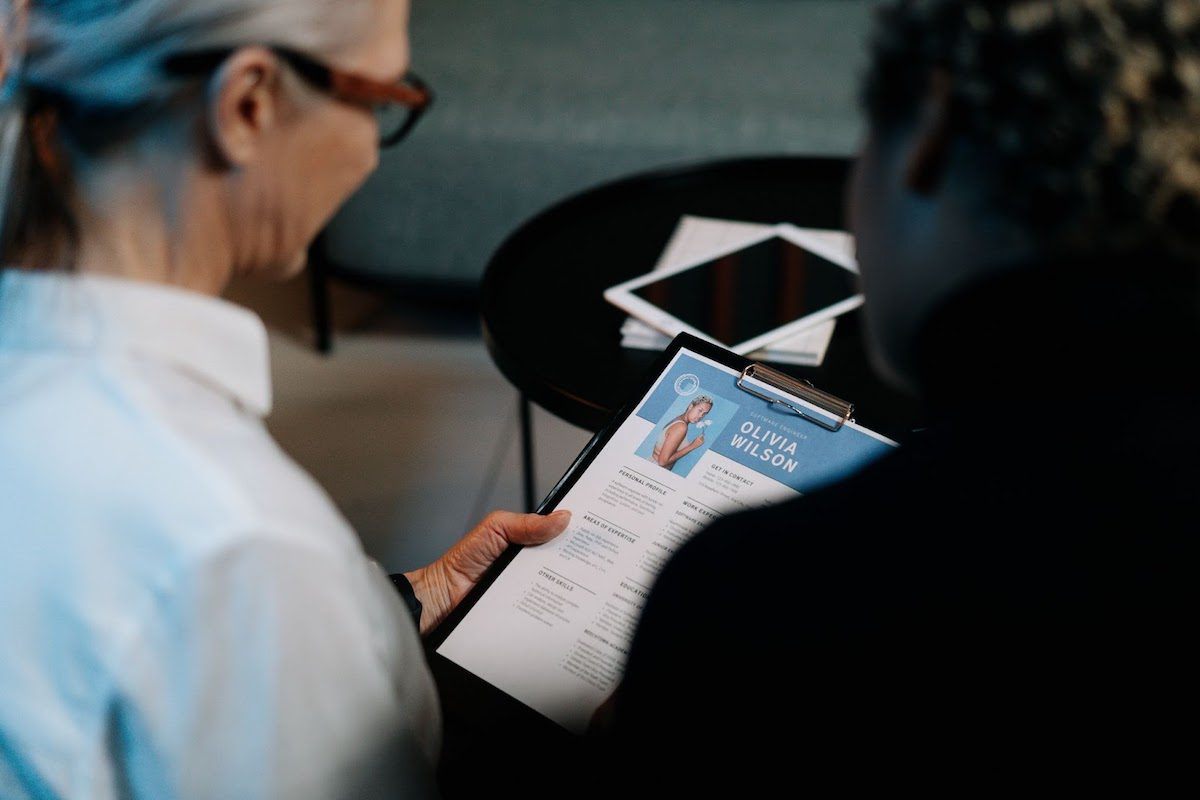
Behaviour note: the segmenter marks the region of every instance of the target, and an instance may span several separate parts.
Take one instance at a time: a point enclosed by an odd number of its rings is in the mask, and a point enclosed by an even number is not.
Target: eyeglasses
[[[345,102],[370,108],[378,121],[381,147],[392,146],[407,136],[432,103],[435,96],[429,86],[411,71],[395,83],[382,82],[360,75],[336,69],[298,51],[283,46],[267,46],[315,88]],[[214,70],[233,53],[234,49],[227,48],[178,54],[167,57],[162,65],[165,70],[176,75],[206,74]]]

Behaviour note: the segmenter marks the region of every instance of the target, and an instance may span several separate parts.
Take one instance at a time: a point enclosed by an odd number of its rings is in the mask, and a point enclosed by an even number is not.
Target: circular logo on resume
[[[697,392],[700,387],[700,381],[696,375],[688,373],[678,377],[674,384],[674,388],[678,395],[685,396],[689,396]]]

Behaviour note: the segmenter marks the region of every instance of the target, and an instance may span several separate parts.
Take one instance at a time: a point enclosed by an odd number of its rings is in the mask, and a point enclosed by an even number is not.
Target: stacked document
[[[760,240],[776,226],[693,216],[683,216],[654,269],[655,273],[704,260]],[[827,319],[799,331],[791,331],[746,356],[754,360],[819,367],[823,360],[835,328],[836,319]],[[664,350],[672,338],[633,316],[627,318],[621,329],[623,346],[635,349]],[[853,263],[853,241],[851,235],[840,231],[793,228],[808,239],[818,241]]]

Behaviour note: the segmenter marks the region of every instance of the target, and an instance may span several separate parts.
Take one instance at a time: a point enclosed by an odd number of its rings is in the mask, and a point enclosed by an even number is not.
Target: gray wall
[[[569,194],[634,171],[739,154],[851,154],[861,132],[856,102],[857,80],[863,66],[873,0],[413,0],[413,69],[434,86],[438,101],[410,138],[383,155],[379,170],[339,214],[327,231],[328,250],[340,264],[372,276],[477,280],[494,248],[522,221]]]

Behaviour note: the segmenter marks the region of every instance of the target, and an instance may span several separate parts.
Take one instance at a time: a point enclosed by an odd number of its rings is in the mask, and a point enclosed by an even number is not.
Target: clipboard
[[[796,424],[812,425],[835,434],[853,423],[854,404],[763,364],[757,363],[685,332],[677,336],[650,369],[628,401],[586,445],[537,508],[537,513],[548,514],[558,506],[656,385],[683,349],[734,371],[736,388],[801,421]],[[436,652],[523,549],[511,546],[492,566],[475,587],[426,641],[427,656],[442,695],[448,730],[455,725],[470,732],[465,737],[494,742],[496,736],[511,737],[518,736],[541,742],[542,746],[569,751],[580,744],[581,738],[443,655]],[[761,387],[777,390],[782,397],[767,395]]]

